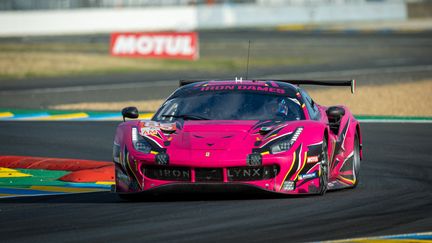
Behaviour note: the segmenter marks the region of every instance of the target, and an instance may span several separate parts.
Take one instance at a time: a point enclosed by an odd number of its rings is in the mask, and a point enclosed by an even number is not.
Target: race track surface
[[[364,153],[359,185],[356,189],[331,192],[323,196],[289,197],[250,193],[225,193],[209,194],[201,193],[147,195],[141,202],[123,202],[110,192],[53,196],[0,199],[0,226],[1,242],[148,242],[277,242],[299,242],[417,232],[432,231],[432,160],[431,156],[432,128],[430,124],[369,124],[362,124]],[[0,122],[0,154],[4,154],[110,160],[112,140],[116,122]]]
[[[356,34],[338,33],[301,33],[281,32],[273,30],[221,30],[217,31],[203,31],[199,32],[201,57],[224,58],[230,57],[244,59],[246,63],[248,41],[251,40],[252,45],[250,55],[249,78],[300,79],[356,79],[359,86],[370,84],[379,84],[399,82],[409,82],[428,79],[432,76],[432,31],[416,33],[360,33]],[[164,99],[178,87],[178,79],[233,79],[237,77],[245,77],[246,66],[238,70],[226,70],[207,72],[200,70],[161,72],[105,74],[105,75],[44,78],[35,78],[16,80],[0,79],[0,108],[47,109],[52,105],[88,102],[99,102]],[[108,53],[109,35],[92,37],[76,36],[52,37],[29,37],[19,41],[26,43],[47,43],[52,42],[69,43],[84,43],[95,42],[106,43]],[[280,65],[256,68],[253,62],[263,57],[279,60],[289,58],[310,60],[311,62],[301,62],[297,65]]]

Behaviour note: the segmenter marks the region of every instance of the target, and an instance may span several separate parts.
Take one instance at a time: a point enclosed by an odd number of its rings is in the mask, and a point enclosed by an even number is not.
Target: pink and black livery
[[[355,81],[265,80],[193,80],[180,82],[180,86],[164,103],[150,120],[129,120],[120,124],[117,129],[114,142],[113,156],[116,178],[115,191],[123,198],[141,192],[166,188],[219,186],[223,187],[238,186],[253,187],[267,191],[286,194],[323,194],[328,190],[354,187],[358,184],[362,145],[359,123],[351,113],[347,107],[341,105],[326,107],[316,104],[300,85],[318,85],[349,86],[354,94]],[[125,118],[138,118],[138,110],[134,107],[127,107],[121,112]]]

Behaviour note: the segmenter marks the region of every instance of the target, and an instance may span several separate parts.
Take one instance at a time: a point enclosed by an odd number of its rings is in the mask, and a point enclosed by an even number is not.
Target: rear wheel
[[[330,171],[329,165],[328,150],[327,145],[327,141],[325,137],[322,144],[322,160],[320,164],[320,195],[324,195],[326,193],[328,185],[329,179],[329,169]]]
[[[353,188],[355,188],[358,184],[359,180],[360,162],[360,144],[358,135],[357,132],[354,139],[354,143],[353,166],[352,170],[353,170],[354,181]]]

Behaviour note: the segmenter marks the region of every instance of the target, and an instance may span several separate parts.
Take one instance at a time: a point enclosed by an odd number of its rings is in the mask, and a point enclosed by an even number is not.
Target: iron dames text
[[[203,91],[213,91],[232,90],[246,90],[257,91],[275,93],[282,94],[286,93],[284,89],[268,87],[264,87],[249,85],[211,85],[213,86],[209,86],[201,87],[200,90]]]

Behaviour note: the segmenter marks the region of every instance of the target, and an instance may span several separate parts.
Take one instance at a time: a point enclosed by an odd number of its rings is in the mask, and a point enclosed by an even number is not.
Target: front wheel
[[[329,163],[327,143],[326,139],[324,138],[322,145],[322,159],[320,163],[320,168],[319,172],[320,176],[320,195],[324,195],[326,192],[328,187],[329,177],[329,170],[330,172]]]
[[[353,164],[353,169],[352,167],[354,180],[353,188],[355,188],[358,184],[359,180],[360,162],[360,144],[358,134],[356,133],[354,140],[354,145]]]

